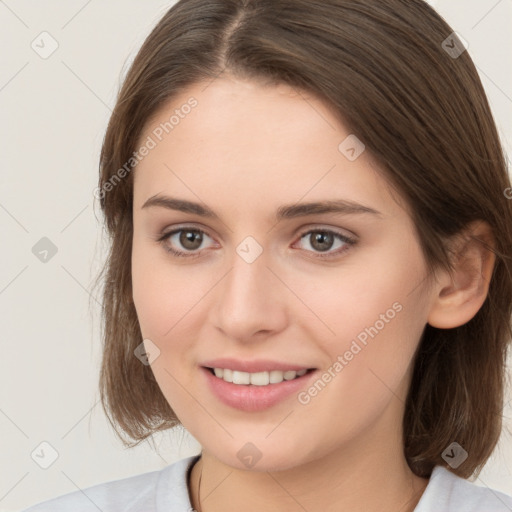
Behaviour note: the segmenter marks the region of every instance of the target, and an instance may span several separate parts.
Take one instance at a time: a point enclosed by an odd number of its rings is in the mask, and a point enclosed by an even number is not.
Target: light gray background
[[[98,303],[90,295],[91,285],[106,254],[97,202],[92,195],[97,182],[99,149],[120,81],[144,38],[174,1],[97,0],[49,1],[0,0],[0,135],[1,153],[0,198],[1,259],[0,272],[0,306],[2,326],[2,356],[0,360],[0,512],[18,510],[36,502],[98,483],[157,469],[199,451],[199,445],[186,431],[155,436],[159,454],[147,443],[126,451],[114,436],[101,409],[97,387],[100,352]],[[469,51],[478,68],[491,103],[504,145],[510,155],[512,136],[512,0],[440,0],[432,3],[469,45]],[[498,449],[476,482],[512,494],[512,395],[508,389],[504,431]],[[58,451],[58,459],[47,469],[40,468],[30,456],[43,440],[48,442]],[[60,46],[51,56],[44,60],[30,46],[43,30],[49,32]],[[59,251],[44,264],[32,252],[32,248],[42,237],[48,237]]]

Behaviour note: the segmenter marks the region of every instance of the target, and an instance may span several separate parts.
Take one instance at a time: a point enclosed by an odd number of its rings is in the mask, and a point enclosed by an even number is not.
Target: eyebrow
[[[276,221],[306,216],[314,214],[336,213],[341,214],[370,214],[382,217],[382,213],[370,207],[351,201],[343,199],[337,199],[314,202],[293,204],[280,206],[276,211],[275,216]],[[185,200],[157,194],[149,198],[143,205],[141,209],[152,207],[161,207],[166,209],[179,211],[198,215],[202,217],[220,220],[217,214],[207,206],[202,204]]]

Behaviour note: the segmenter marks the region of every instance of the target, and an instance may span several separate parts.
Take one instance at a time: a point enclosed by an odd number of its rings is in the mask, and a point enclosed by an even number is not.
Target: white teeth
[[[250,374],[246,372],[238,371],[233,371],[232,380],[233,384],[250,384]]]
[[[297,371],[282,371],[276,370],[251,373],[219,368],[213,368],[215,376],[231,383],[242,385],[246,385],[250,384],[258,386],[264,386],[270,384],[280,383],[284,380],[292,380],[305,374],[308,370],[304,369]]]
[[[263,371],[265,372],[260,372],[248,374],[249,376],[250,374],[250,383],[254,385],[263,386],[269,384],[269,372]]]
[[[284,379],[283,375],[284,375],[282,371],[274,370],[269,372],[269,382],[272,383],[279,383],[283,381]]]

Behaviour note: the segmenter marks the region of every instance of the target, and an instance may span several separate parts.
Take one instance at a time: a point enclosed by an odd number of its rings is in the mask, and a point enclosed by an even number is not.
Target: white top
[[[22,512],[96,512],[100,511],[105,512],[189,512],[193,510],[189,499],[187,483],[188,472],[200,455],[195,455],[178,461],[162,469],[96,485],[80,491],[75,491],[30,507]],[[435,466],[425,490],[414,512],[512,512],[512,496],[489,488],[479,486],[458,476],[441,466]]]

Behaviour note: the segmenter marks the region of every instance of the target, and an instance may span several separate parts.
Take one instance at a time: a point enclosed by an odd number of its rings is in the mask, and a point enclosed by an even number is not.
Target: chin
[[[219,443],[215,444],[215,450],[204,449],[212,456],[228,466],[241,470],[260,472],[271,472],[287,470],[314,460],[316,458],[312,453],[309,458],[306,453],[300,453],[294,445],[284,446],[282,443],[278,446],[268,440],[263,439],[252,441],[247,440],[242,442],[230,440],[230,447],[224,447]],[[250,435],[244,438],[249,439]]]

